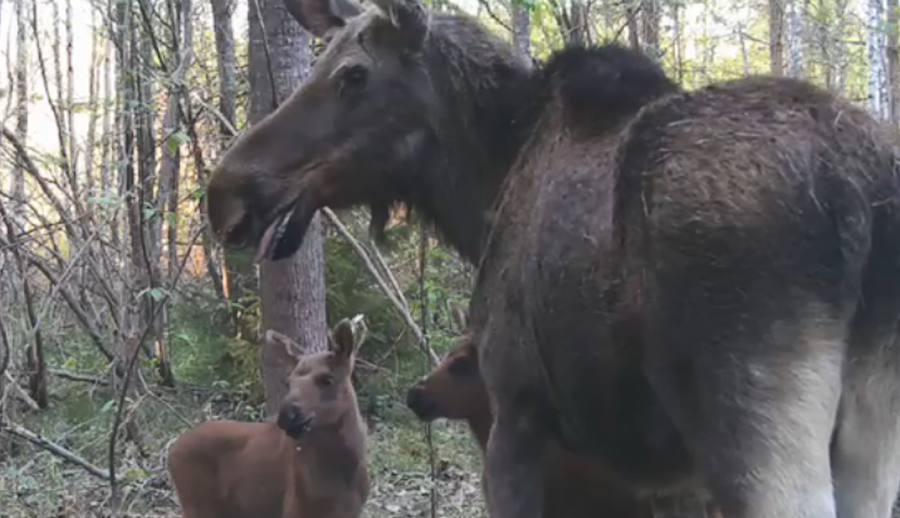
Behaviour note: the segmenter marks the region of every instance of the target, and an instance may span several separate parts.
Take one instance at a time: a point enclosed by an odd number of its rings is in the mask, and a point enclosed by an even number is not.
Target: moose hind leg
[[[898,405],[900,390],[896,358],[852,361],[848,370],[832,447],[832,467],[838,518],[889,518],[891,511],[900,483],[900,415]]]
[[[833,518],[836,514],[830,468],[829,446],[840,392],[843,345],[838,325],[831,325],[821,313],[802,318],[775,320],[760,318],[749,326],[745,314],[721,313],[702,324],[684,316],[664,321],[657,336],[670,338],[648,366],[651,383],[688,442],[698,466],[725,518]],[[692,315],[713,315],[702,308]]]

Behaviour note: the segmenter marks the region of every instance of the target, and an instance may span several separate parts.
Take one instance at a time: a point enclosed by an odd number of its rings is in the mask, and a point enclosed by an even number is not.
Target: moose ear
[[[332,344],[332,349],[336,356],[344,360],[350,359],[354,351],[354,338],[353,325],[349,319],[342,319],[333,329],[331,338]]]
[[[276,331],[272,329],[265,331],[264,340],[267,347],[283,347],[287,355],[298,361],[302,355],[299,354],[300,348],[299,344],[288,336]]]
[[[458,305],[453,304],[451,308],[451,315],[456,326],[458,332],[462,332],[466,330],[467,326],[467,311]]]
[[[295,20],[307,31],[318,38],[325,39],[329,32],[344,26],[347,20],[356,16],[361,13],[361,7],[353,0],[284,0],[285,7]]]
[[[386,16],[397,30],[401,41],[407,51],[420,51],[428,34],[430,19],[430,13],[420,0],[371,0],[374,5]]]

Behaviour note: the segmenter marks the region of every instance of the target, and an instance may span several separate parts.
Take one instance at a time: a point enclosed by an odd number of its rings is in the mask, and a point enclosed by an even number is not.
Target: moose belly
[[[692,478],[693,465],[680,432],[670,418],[642,369],[643,355],[640,319],[621,315],[620,304],[609,302],[618,298],[600,290],[583,290],[584,275],[576,275],[582,283],[577,290],[574,283],[565,282],[569,275],[556,276],[555,290],[543,291],[545,309],[533,312],[536,343],[544,368],[549,399],[557,406],[558,440],[568,450],[592,457],[604,464],[625,483],[635,488],[657,491],[680,485]]]

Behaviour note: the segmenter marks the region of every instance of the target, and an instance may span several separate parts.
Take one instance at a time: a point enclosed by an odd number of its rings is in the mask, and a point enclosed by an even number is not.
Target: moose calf
[[[299,357],[297,344],[287,337],[271,330],[266,333],[266,346],[282,346],[298,362],[285,381],[289,388],[275,422],[256,423],[212,421],[201,424],[182,435],[170,448],[169,469],[185,518],[354,518],[359,516],[370,489],[366,458],[366,426],[360,414],[351,380],[356,348],[364,341],[365,326],[355,340],[352,322],[346,319],[337,324],[330,339],[330,350]]]
[[[542,518],[650,518],[666,515],[657,510],[655,514],[649,497],[641,497],[633,490],[614,480],[610,472],[601,466],[566,451],[554,443],[545,460],[544,473],[545,494]],[[441,417],[456,420],[465,420],[483,453],[486,447],[493,419],[486,390],[480,372],[476,345],[470,334],[465,333],[437,367],[410,388],[407,395],[407,404],[420,420],[430,421]],[[721,518],[717,508],[709,502],[705,510],[707,518]],[[454,315],[460,328],[466,329],[465,314],[461,312]]]

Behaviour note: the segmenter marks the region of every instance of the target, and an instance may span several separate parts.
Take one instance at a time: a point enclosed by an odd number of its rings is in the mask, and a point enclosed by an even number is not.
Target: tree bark
[[[784,0],[787,2],[786,7],[787,30],[786,35],[788,54],[788,74],[790,77],[801,78],[804,74],[803,52],[804,38],[804,17],[800,7],[797,4],[798,0]]]
[[[236,0],[211,0],[213,14],[218,74],[219,78],[219,109],[224,118],[230,123],[232,127],[236,127],[235,118],[237,87],[237,70],[235,52],[235,45],[232,21],[232,17]],[[232,138],[230,129],[223,121],[220,125],[221,147]]]
[[[643,0],[642,11],[641,15],[642,29],[643,50],[649,57],[655,61],[659,61],[662,57],[659,39],[659,27],[660,23],[659,0]]]
[[[16,138],[23,143],[27,142],[28,124],[29,120],[28,105],[29,90],[28,85],[28,51],[27,24],[25,4],[26,0],[16,0],[15,7],[17,37],[16,78]],[[22,163],[24,158],[19,156],[15,162],[12,178],[11,192],[13,201],[11,212],[14,217],[21,219],[24,215],[24,205],[26,197],[25,186],[25,171]]]
[[[888,89],[888,93],[889,119],[894,127],[897,127],[900,122],[900,99],[897,98],[900,93],[900,62],[898,52],[898,0],[887,0],[887,25],[888,29],[887,40]]]
[[[769,0],[769,40],[770,62],[770,74],[781,77],[784,73],[784,49],[783,45],[784,35],[784,0]]]
[[[869,0],[866,13],[867,51],[869,65],[868,88],[869,86],[868,103],[869,111],[876,117],[883,119],[887,118],[887,105],[885,101],[885,73],[884,69],[885,41],[883,32],[884,12],[882,0]]]
[[[512,37],[514,46],[523,57],[530,57],[530,41],[531,27],[530,14],[527,6],[522,3],[522,0],[511,0],[512,17]]]
[[[219,83],[219,110],[228,123],[220,122],[219,152],[223,152],[226,145],[233,136],[229,124],[233,127],[237,127],[235,118],[237,87],[237,72],[232,17],[236,0],[212,0]],[[253,295],[257,281],[255,266],[247,255],[225,251],[223,255],[224,269],[224,279],[212,280],[216,284],[221,283],[224,288],[223,292],[227,298],[230,316],[235,333],[242,335],[249,334],[243,319],[243,303],[248,295]],[[204,246],[210,255],[216,250],[210,233],[204,237]],[[213,262],[210,275],[218,275],[219,268]],[[254,12],[256,7],[254,2],[250,2],[247,7]]]
[[[324,349],[327,343],[327,327],[325,309],[324,261],[322,248],[320,220],[318,214],[312,223],[301,248],[293,257],[278,262],[264,261],[260,268],[260,289],[263,330],[273,329],[294,339],[305,353]],[[309,37],[289,15],[281,0],[253,0],[248,7],[250,99],[249,122],[255,124],[274,108],[276,102],[286,99],[308,74],[310,66]],[[275,413],[284,395],[283,379],[294,364],[285,353],[269,347],[263,347],[262,360],[267,410],[270,415]],[[272,99],[273,89],[269,79],[269,66],[274,80],[274,91],[279,99]],[[266,57],[266,39],[269,47],[270,63]]]

